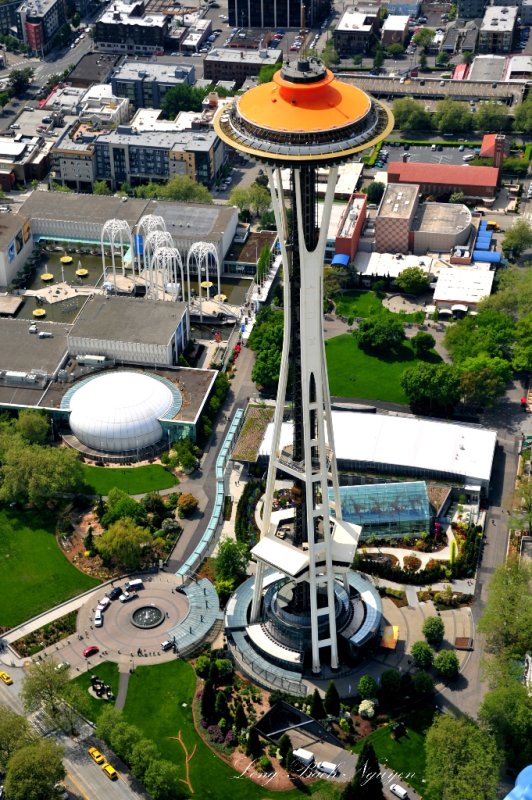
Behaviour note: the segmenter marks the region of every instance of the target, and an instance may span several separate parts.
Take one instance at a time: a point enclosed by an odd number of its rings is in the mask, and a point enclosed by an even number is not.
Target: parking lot
[[[474,150],[466,146],[462,152],[458,147],[450,147],[443,145],[436,145],[437,148],[441,146],[441,149],[432,150],[432,146],[423,146],[411,145],[408,150],[408,162],[463,165],[464,163],[463,159],[464,155],[471,154]],[[402,161],[405,153],[404,146],[396,147],[391,147],[388,142],[384,148],[388,153],[388,162],[393,162]]]

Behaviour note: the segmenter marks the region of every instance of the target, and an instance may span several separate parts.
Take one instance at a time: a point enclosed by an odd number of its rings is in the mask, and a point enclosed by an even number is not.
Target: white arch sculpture
[[[125,255],[127,250],[130,250],[132,257],[132,275],[134,280],[135,274],[135,261],[131,229],[127,221],[118,219],[112,219],[105,222],[102,228],[100,243],[101,248],[103,279],[106,283],[108,275],[108,266],[106,262],[105,250],[106,246],[110,247],[111,259],[111,263],[110,268],[112,272],[114,289],[117,290],[116,281],[117,272],[116,267],[116,256],[120,254],[122,276],[126,275],[125,264]]]

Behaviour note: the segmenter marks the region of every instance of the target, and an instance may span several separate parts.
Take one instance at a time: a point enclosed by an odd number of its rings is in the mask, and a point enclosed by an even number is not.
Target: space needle
[[[323,664],[335,670],[339,667],[338,633],[349,624],[349,574],[361,528],[342,520],[323,332],[323,270],[325,249],[339,165],[384,139],[393,128],[393,118],[387,108],[354,85],[339,81],[318,59],[302,57],[296,62],[286,62],[270,82],[251,89],[218,112],[213,126],[223,142],[263,164],[268,178],[283,264],[284,318],[283,346],[260,538],[251,553],[257,563],[252,602],[247,616],[250,629],[259,627],[271,641],[271,653],[300,652],[302,662],[318,675]],[[291,482],[291,508],[283,515],[273,509],[274,491],[280,475]],[[293,428],[292,443],[281,445],[281,430],[289,401]],[[325,191],[321,219],[318,227],[318,170],[326,175]],[[281,170],[290,169],[289,217],[284,200]]]

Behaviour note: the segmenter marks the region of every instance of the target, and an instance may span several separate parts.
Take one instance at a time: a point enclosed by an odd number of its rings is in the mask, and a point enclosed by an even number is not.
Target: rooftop
[[[25,0],[18,9],[19,12],[24,13],[29,17],[42,17],[50,10],[57,1],[58,0]]]
[[[105,83],[113,69],[120,61],[122,56],[114,54],[105,54],[97,52],[91,52],[84,55],[70,74],[68,79],[70,84],[75,85],[79,83],[86,85],[93,83]]]
[[[142,16],[133,13],[138,5],[134,3],[130,4],[121,0],[114,0],[103,12],[100,16],[97,21],[106,24],[116,24],[147,27],[162,27],[165,23],[168,15],[156,13],[147,13]]]
[[[390,180],[392,175],[402,182],[424,184],[439,184],[451,187],[459,186],[476,187],[485,187],[496,188],[498,181],[499,169],[492,167],[460,165],[453,165],[426,163],[412,163],[394,162],[389,165],[388,172]]]
[[[503,80],[504,75],[507,62],[507,58],[503,56],[491,55],[477,55],[472,64],[468,76],[468,81],[491,81],[495,82]]]
[[[489,482],[497,437],[496,431],[468,425],[445,422],[417,417],[332,411],[332,416],[336,453],[338,460],[368,465],[386,465],[415,473],[419,470],[454,475],[469,482]],[[282,425],[280,446],[291,445],[293,434],[291,421]],[[269,454],[273,435],[273,424],[269,424],[260,452],[263,456]]]
[[[148,81],[155,81],[161,84],[174,84],[187,79],[186,75],[195,69],[194,64],[171,64],[147,61],[127,61],[113,71],[112,79],[120,81],[135,81],[139,80]]]
[[[370,32],[378,12],[378,8],[375,8],[375,13],[373,14],[351,10],[347,10],[341,17],[336,28],[337,32],[361,31]]]
[[[431,512],[425,481],[405,482],[395,483],[372,484],[345,486],[340,487],[340,494],[343,520],[360,525],[375,525],[388,521],[392,518],[397,522],[415,521],[421,519],[430,519]],[[328,495],[332,501],[332,489]]]
[[[111,145],[121,144],[141,148],[152,148],[172,150],[184,150],[209,152],[215,143],[216,135],[212,130],[192,131],[177,131],[172,122],[168,130],[168,122],[160,121],[148,130],[142,131],[132,126],[123,125],[114,130],[100,134],[96,140],[96,144],[107,143]]]
[[[31,322],[26,319],[10,319],[0,318],[0,339],[2,343],[0,350],[0,370],[5,370],[21,372],[29,372],[37,370],[52,374],[58,366],[67,349],[67,335],[70,329],[69,325],[54,323],[38,322],[38,331],[53,332],[53,337],[40,339],[38,335],[27,333]]]
[[[511,32],[515,27],[519,8],[515,7],[487,6],[484,15],[481,25],[481,33],[488,33]]]
[[[409,15],[399,15],[389,14],[384,21],[382,28],[382,32],[389,31],[403,31],[408,25],[409,19]]]
[[[15,236],[19,233],[23,226],[28,220],[28,215],[20,209],[20,213],[10,213],[0,215],[0,249],[5,252]],[[4,343],[2,341],[2,348],[4,347]]]
[[[254,64],[262,66],[275,64],[282,60],[283,54],[281,50],[277,48],[273,49],[263,49],[259,50],[214,48],[210,53],[206,55],[204,60],[206,63],[223,61],[224,62],[232,62]]]
[[[413,185],[388,184],[386,188],[379,207],[378,214],[378,218],[410,219],[418,202],[419,186]]]
[[[428,274],[432,272],[433,260],[428,256],[405,255],[397,254],[371,252],[366,252],[359,250],[356,255],[355,260],[356,271],[362,275],[385,277],[389,276],[393,279],[399,276],[404,269],[412,267],[418,267]]]
[[[432,232],[437,233],[445,231],[454,231],[457,235],[471,224],[472,218],[470,210],[464,204],[438,203],[425,203],[419,205],[414,216],[412,227],[414,231]]]
[[[124,341],[132,343],[157,344],[167,344],[172,338],[186,311],[185,304],[143,299],[134,300],[130,298],[110,297],[95,295],[83,308],[71,329],[69,337],[84,338],[95,340]]]
[[[434,301],[451,302],[478,303],[481,299],[490,295],[495,274],[492,270],[455,267],[440,271],[434,293]]]
[[[513,55],[508,61],[506,77],[507,80],[511,80],[513,75],[529,77],[532,72],[532,63],[529,55]]]

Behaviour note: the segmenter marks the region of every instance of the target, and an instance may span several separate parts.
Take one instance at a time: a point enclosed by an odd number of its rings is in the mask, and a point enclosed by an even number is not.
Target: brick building
[[[388,170],[388,184],[418,184],[422,194],[437,197],[461,191],[466,197],[474,198],[478,197],[487,198],[495,197],[499,180],[499,169],[495,167],[435,164],[431,163],[410,163],[396,162],[390,164]]]

